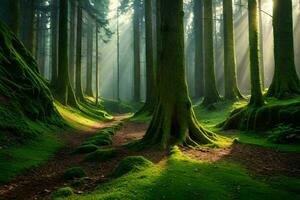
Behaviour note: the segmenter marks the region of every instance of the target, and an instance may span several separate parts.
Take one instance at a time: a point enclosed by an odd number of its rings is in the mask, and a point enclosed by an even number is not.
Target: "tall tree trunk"
[[[77,97],[79,101],[84,101],[84,98],[82,86],[82,26],[83,22],[82,15],[82,8],[80,4],[79,2],[77,7],[78,11],[77,16],[77,34],[76,41],[77,39],[76,46],[76,71],[75,76],[76,74],[75,83],[76,84],[75,91],[76,97]]]
[[[70,83],[68,65],[68,5],[69,1],[65,0],[61,0],[60,2],[59,0],[59,42],[58,40],[59,47],[58,56],[59,54],[58,61],[58,76],[55,87],[55,95],[56,97],[62,104],[67,105],[76,106],[77,108],[77,102],[73,91]]]
[[[296,73],[294,57],[293,31],[293,19],[292,4],[292,0],[273,0],[273,18],[274,40],[274,47],[275,67],[275,71],[272,83],[270,87],[267,95],[279,98],[287,98],[292,96],[296,94],[300,94],[300,85],[299,80]]]
[[[26,24],[27,28],[28,29],[24,30],[25,34],[24,43],[28,50],[34,55],[35,35],[35,21],[34,23],[35,15],[35,7],[34,0],[27,0],[26,3],[28,10],[23,12],[26,12],[26,19],[24,20]]]
[[[233,15],[233,9],[232,0],[223,0],[223,4],[224,24],[224,57],[224,67],[225,89],[225,99],[232,100],[236,100],[243,97],[242,96],[237,85],[237,75],[236,56],[235,47],[234,36]]]
[[[141,80],[140,73],[141,68],[140,63],[140,44],[141,24],[141,0],[135,0],[134,3],[134,20],[133,24],[134,40],[134,101],[139,102],[141,98],[140,89]]]
[[[11,14],[11,18],[10,23],[9,25],[11,29],[18,38],[20,34],[20,16],[21,9],[20,0],[10,0],[9,3],[9,9]]]
[[[86,95],[92,97],[93,95],[92,83],[93,65],[93,26],[91,17],[89,15],[88,24],[88,34],[87,43],[88,41],[87,48],[87,59],[88,59],[87,63],[86,86]]]
[[[159,95],[158,94],[159,99],[155,109],[153,117],[149,127],[142,141],[143,145],[159,145],[164,148],[175,144],[196,146],[200,144],[209,144],[213,143],[217,140],[217,136],[203,129],[199,124],[196,119],[188,93],[187,85],[185,76],[184,55],[184,38],[183,15],[183,0],[160,0],[160,9],[161,21],[159,29],[161,32],[161,46],[159,58],[160,62],[157,75],[159,79],[157,88]]]
[[[262,9],[262,0],[259,0],[259,18],[260,34],[260,51],[261,57],[260,55],[261,68],[262,84],[263,89],[264,91],[265,83],[264,84],[265,77],[265,72],[264,67],[265,69],[264,62],[264,31],[263,26]]]
[[[98,28],[99,30],[98,26],[98,22],[96,22],[96,105],[98,105],[99,101],[99,69],[98,58],[99,60],[98,50],[99,46],[98,48],[98,30],[99,32]]]
[[[194,3],[194,24],[195,44],[195,98],[199,98],[204,96],[204,56],[203,51],[204,53],[203,44],[203,0],[195,0]]]
[[[120,102],[120,39],[119,22],[119,8],[117,8],[117,101]]]
[[[151,115],[152,115],[154,109],[156,97],[155,96],[155,81],[154,60],[153,42],[153,38],[152,9],[152,0],[145,0],[144,4],[145,8],[146,35],[146,100],[144,105],[140,111],[138,111],[136,115],[142,114]]]
[[[51,23],[51,46],[52,44],[51,51],[51,56],[52,64],[51,69],[52,67],[51,74],[51,85],[54,86],[56,85],[58,69],[57,70],[58,64],[58,11],[58,0],[53,0],[52,3]]]
[[[75,81],[75,51],[76,33],[76,27],[77,21],[76,23],[77,15],[77,5],[76,7],[77,1],[72,0],[71,3],[71,7],[70,11],[71,15],[70,20],[70,32],[71,30],[70,36],[69,47],[70,45],[69,52],[69,61],[70,79],[71,85],[74,89]]]
[[[260,39],[259,40],[260,35],[259,30],[259,22],[258,15],[259,17],[258,8],[258,0],[248,0],[249,23],[249,34],[250,56],[250,65],[251,87],[251,94],[250,105],[256,106],[260,106],[264,104],[264,102],[262,92],[262,84],[260,70],[260,52],[259,47],[260,47],[259,43]]]
[[[210,0],[204,0],[204,32],[204,54],[205,58],[204,77],[205,81],[204,94],[204,99],[203,104],[206,105],[210,105],[219,101],[220,101],[220,97],[216,87],[215,71],[214,66],[214,55],[213,28],[213,16],[212,1]]]

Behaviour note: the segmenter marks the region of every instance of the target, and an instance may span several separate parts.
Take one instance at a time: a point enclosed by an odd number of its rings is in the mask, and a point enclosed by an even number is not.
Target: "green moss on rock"
[[[93,144],[85,144],[87,145],[83,145],[77,148],[74,152],[74,154],[81,154],[90,153],[95,151],[98,150],[98,146],[97,146]]]
[[[69,179],[81,178],[86,176],[86,174],[84,170],[80,167],[72,167],[74,168],[70,168],[64,171],[63,177],[66,179],[71,180]]]
[[[97,162],[104,161],[108,160],[117,156],[117,150],[113,148],[108,148],[110,149],[100,149],[87,155],[85,158],[85,161],[92,162]]]
[[[62,187],[64,188],[60,188],[51,195],[51,199],[64,198],[71,196],[74,194],[73,189],[70,187]]]
[[[114,171],[113,174],[114,177],[119,177],[130,172],[139,171],[149,167],[153,166],[153,163],[142,156],[129,156],[122,160]]]

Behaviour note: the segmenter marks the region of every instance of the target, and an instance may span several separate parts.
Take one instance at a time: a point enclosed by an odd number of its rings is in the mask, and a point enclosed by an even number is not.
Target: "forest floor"
[[[44,164],[28,171],[8,184],[0,187],[0,199],[6,200],[13,199],[27,200],[36,199],[50,199],[53,192],[60,188],[72,185],[72,181],[64,179],[63,174],[66,169],[80,166],[86,171],[87,175],[84,179],[84,184],[74,187],[74,195],[66,199],[188,199],[289,199],[300,199],[300,152],[288,152],[255,144],[249,140],[250,144],[244,143],[234,144],[226,148],[192,150],[187,148],[181,148],[179,153],[172,154],[166,150],[149,149],[140,151],[130,150],[123,145],[129,142],[142,138],[148,126],[147,123],[126,121],[127,115],[119,115],[111,122],[101,122],[90,124],[88,129],[71,132],[67,131],[60,136],[64,143],[64,147],[56,153],[54,157]],[[118,152],[117,156],[102,162],[85,162],[82,154],[72,154],[84,141],[93,136],[101,129],[124,120],[124,125],[112,138],[113,143],[104,148],[116,148]],[[156,164],[145,171],[131,173],[120,178],[115,179],[110,176],[121,160],[128,156],[143,156]],[[221,134],[230,137],[237,136],[236,132],[222,132]],[[206,118],[201,121],[210,127],[210,121]],[[216,120],[216,115],[212,111],[211,118]]]

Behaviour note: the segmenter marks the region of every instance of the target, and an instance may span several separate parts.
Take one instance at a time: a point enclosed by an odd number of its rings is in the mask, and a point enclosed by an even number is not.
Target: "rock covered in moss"
[[[73,189],[70,187],[62,187],[64,188],[60,188],[51,195],[51,199],[64,198],[71,196],[74,194]]]
[[[116,157],[118,153],[116,149],[112,148],[108,148],[110,149],[100,149],[94,152],[87,155],[85,159],[85,161],[92,162],[96,162],[105,161],[110,159]]]
[[[0,21],[0,132],[4,130],[16,139],[22,139],[33,136],[36,132],[31,128],[32,126],[31,122],[42,121],[46,121],[53,124],[60,124],[60,118],[55,109],[53,103],[53,99],[46,82],[39,73],[37,65],[30,53],[9,29],[4,23]]]
[[[72,167],[74,168],[70,168],[64,171],[64,175],[63,175],[65,179],[72,179],[85,177],[86,175],[85,171],[80,167]]]
[[[119,177],[130,172],[142,170],[149,167],[153,166],[153,163],[142,156],[129,156],[122,160],[114,171],[113,174],[114,177]]]

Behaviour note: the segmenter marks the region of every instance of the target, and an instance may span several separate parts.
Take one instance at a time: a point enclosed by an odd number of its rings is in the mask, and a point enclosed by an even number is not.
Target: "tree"
[[[154,108],[156,98],[155,95],[155,79],[154,58],[154,54],[153,47],[154,49],[153,40],[153,29],[152,16],[152,0],[145,0],[144,4],[145,8],[145,12],[146,32],[146,100],[144,106],[134,115],[144,114],[148,115],[152,115]]]
[[[196,98],[203,97],[204,95],[204,56],[203,51],[204,53],[203,44],[203,0],[194,0],[194,22],[195,52],[195,96]]]
[[[141,0],[134,0],[134,12],[133,21],[134,49],[134,101],[138,102],[139,101],[140,101],[141,96],[140,91],[141,87],[140,84],[141,80],[140,73],[141,68],[140,63],[140,44],[141,24],[141,16],[142,18],[141,11],[142,4]]]
[[[87,43],[87,62],[86,79],[86,89],[85,91],[87,96],[93,96],[92,80],[93,70],[93,28],[94,30],[92,21],[94,20],[92,18],[89,14],[88,18]]]
[[[68,39],[67,41],[68,35],[68,5],[69,1],[63,1],[59,1],[59,40],[58,63],[58,77],[55,86],[55,96],[62,104],[66,105],[77,106],[77,102],[72,88],[70,82],[69,76],[68,57]]]
[[[70,1],[71,5],[70,13],[70,28],[69,49],[69,64],[70,78],[71,86],[74,87],[75,83],[75,51],[76,33],[76,29],[77,21],[76,23],[77,15],[77,5],[76,7],[77,1],[72,0],[74,1]]]
[[[82,17],[82,5],[80,1],[79,2],[77,6],[77,27],[76,50],[76,61],[75,86],[75,94],[79,101],[84,101],[84,98],[82,86],[82,64],[81,66],[82,59],[81,61],[82,55],[82,26],[83,22]]]
[[[26,20],[24,20],[26,24],[27,29],[22,31],[26,32],[25,33],[24,43],[27,48],[33,54],[31,55],[35,55],[35,17],[35,5],[34,0],[26,0],[26,3],[28,7],[28,10],[23,12],[26,12]]]
[[[10,0],[9,3],[9,9],[11,14],[10,27],[13,32],[16,36],[19,36],[20,34],[20,8],[20,0]]]
[[[55,86],[57,79],[57,74],[58,68],[57,70],[58,64],[58,11],[57,13],[58,7],[58,0],[53,0],[52,3],[51,22],[51,46],[52,44],[51,51],[52,68],[51,73],[51,85],[54,86]]]
[[[98,35],[99,27],[98,29],[98,24],[96,21],[96,105],[98,105],[99,101],[99,68],[98,64],[99,65],[98,61],[99,57],[98,52],[99,54],[98,49],[99,49],[98,44],[99,40]]]
[[[292,0],[273,0],[273,18],[274,40],[274,47],[275,67],[275,71],[272,83],[268,91],[268,96],[271,96],[279,98],[287,98],[293,95],[300,94],[300,85],[299,80],[296,73],[294,55],[293,32],[293,23]]]
[[[214,64],[213,32],[213,18],[212,5],[212,1],[210,0],[203,0],[204,4],[204,39],[205,37],[204,44],[204,55],[205,59],[204,76],[205,82],[204,93],[204,97],[203,104],[206,105],[210,105],[219,101],[220,101],[220,97],[216,87]]]
[[[183,0],[158,0],[159,2],[158,12],[161,17],[158,29],[161,34],[161,38],[159,41],[161,48],[159,48],[159,63],[157,76],[158,80],[157,90],[158,94],[158,101],[155,108],[154,114],[149,127],[142,141],[143,145],[153,145],[157,144],[165,148],[171,145],[178,144],[196,146],[200,144],[213,144],[217,139],[216,135],[203,129],[199,124],[195,116],[188,93],[187,85],[185,76],[184,55],[184,51],[183,4]]]
[[[224,94],[225,99],[232,100],[236,100],[243,97],[242,96],[237,85],[237,75],[236,56],[235,49],[234,34],[233,17],[233,13],[232,0],[223,0],[223,4],[224,26],[224,67],[225,89],[225,96]]]
[[[258,16],[259,16],[258,11],[258,0],[248,0],[248,6],[249,18],[248,16],[249,24],[249,34],[250,56],[250,65],[251,87],[251,94],[250,105],[257,106],[262,106],[264,103],[262,92],[262,84],[260,70],[260,63],[259,36],[260,38],[259,29],[259,24],[258,26],[259,21]]]

